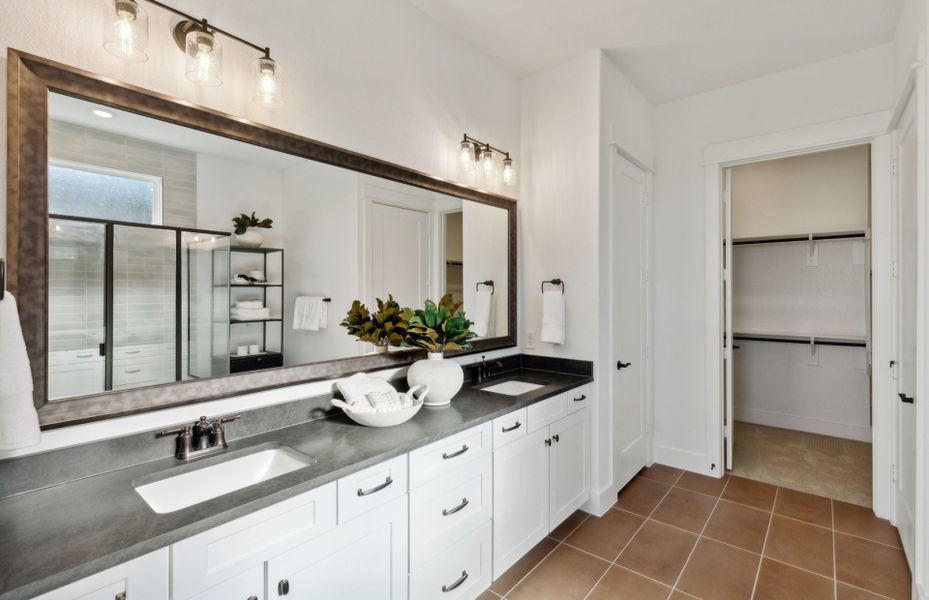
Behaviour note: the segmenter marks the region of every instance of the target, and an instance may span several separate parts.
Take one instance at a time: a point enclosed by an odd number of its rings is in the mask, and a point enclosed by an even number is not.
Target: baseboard
[[[654,445],[652,454],[653,462],[713,477],[721,477],[724,470],[722,465],[716,464],[714,469],[710,468],[712,461],[708,460],[706,456],[702,454],[698,454],[670,447],[658,445]]]
[[[619,489],[610,484],[598,492],[592,491],[590,497],[586,503],[581,506],[581,510],[598,517],[605,515],[616,502],[617,496]]]
[[[872,442],[870,425],[859,425],[826,420],[817,418],[778,412],[737,407],[734,412],[735,420],[743,422],[806,432],[866,442]]]

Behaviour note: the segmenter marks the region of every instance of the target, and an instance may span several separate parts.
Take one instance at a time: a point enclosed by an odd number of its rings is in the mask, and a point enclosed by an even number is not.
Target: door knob
[[[622,361],[618,361],[617,364],[617,369],[620,370],[631,366],[632,364],[631,362],[627,363],[623,363]]]
[[[907,396],[903,393],[898,393],[899,398],[902,402],[907,403],[914,404],[915,402],[915,398],[910,396]]]

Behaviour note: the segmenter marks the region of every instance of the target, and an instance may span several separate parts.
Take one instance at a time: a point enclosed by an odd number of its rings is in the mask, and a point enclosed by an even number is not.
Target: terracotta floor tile
[[[623,568],[613,566],[596,586],[588,597],[591,600],[666,600],[670,591],[670,588],[645,578]]]
[[[717,600],[750,600],[760,558],[756,555],[704,538],[699,541],[677,585],[683,591],[701,598]]]
[[[637,474],[641,477],[643,477],[670,485],[674,483],[682,474],[683,470],[670,467],[662,464],[654,463],[653,465],[644,468]]]
[[[685,472],[675,485],[690,490],[718,497],[722,492],[729,478],[727,474],[721,478],[717,478],[689,472]]]
[[[638,573],[672,586],[681,571],[697,539],[695,535],[649,519],[639,531],[617,560],[618,564]]]
[[[610,566],[608,562],[593,557],[578,550],[562,545],[547,558],[506,597],[511,600],[579,600],[584,598]]]
[[[710,518],[703,535],[756,553],[761,553],[771,516],[770,513],[727,501],[721,500]]]
[[[897,547],[902,547],[897,529],[889,521],[876,517],[871,509],[839,501],[833,501],[835,524],[836,530]]]
[[[636,477],[620,491],[615,506],[647,517],[666,493],[670,486],[640,477]]]
[[[559,541],[562,541],[586,519],[591,516],[586,512],[578,510],[573,513],[568,517],[549,534],[549,536]]]
[[[548,537],[544,538],[535,546],[506,571],[491,585],[489,589],[501,595],[505,594],[511,589],[531,570],[557,546],[558,542]]]
[[[899,600],[906,600],[910,598],[911,582],[908,565],[903,550],[836,532],[835,536],[837,580]]]
[[[485,591],[479,596],[478,596],[477,600],[499,600],[501,597],[495,594],[490,591]]]
[[[851,586],[838,581],[836,590],[837,592],[837,600],[886,600],[886,596],[881,596]]]
[[[830,578],[833,576],[833,546],[831,530],[775,515],[772,520],[764,552],[767,556]]]
[[[698,600],[692,596],[676,589],[672,594],[668,600]]]
[[[732,476],[722,496],[725,499],[758,508],[770,511],[774,503],[776,492],[776,487],[772,485],[760,482]]]
[[[610,509],[602,518],[592,517],[587,520],[567,538],[566,543],[601,557],[612,562],[644,521],[644,517],[616,509]]]
[[[831,499],[785,488],[779,488],[774,509],[775,513],[826,527],[832,528],[832,516]]]
[[[764,559],[759,573],[755,591],[754,600],[779,600],[803,598],[805,600],[833,600],[834,584],[833,580],[823,577],[768,559]]]
[[[658,506],[651,518],[697,533],[701,532],[717,501],[712,497],[675,487],[671,489]]]

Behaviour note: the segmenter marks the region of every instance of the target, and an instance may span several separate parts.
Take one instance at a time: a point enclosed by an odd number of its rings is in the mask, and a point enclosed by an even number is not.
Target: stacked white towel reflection
[[[262,301],[258,300],[250,300],[246,301],[237,301],[235,305],[230,312],[233,319],[240,320],[257,320],[270,318],[270,309],[265,307]]]
[[[564,294],[559,290],[551,290],[543,293],[542,298],[542,324],[540,336],[540,341],[557,344],[563,344],[565,340],[565,315]]]
[[[299,330],[316,331],[326,328],[328,324],[328,304],[322,296],[300,296],[295,299],[293,330]]]
[[[374,410],[368,398],[369,393],[397,393],[390,383],[383,379],[375,377],[370,377],[364,373],[358,373],[345,379],[337,381],[336,386],[343,397],[345,403],[349,405],[353,410],[361,412]]]
[[[28,447],[38,444],[41,438],[37,413],[33,404],[33,384],[30,367],[15,300],[8,291],[0,303],[0,449],[9,450]]]
[[[260,300],[249,300],[245,301],[237,301],[234,306],[239,309],[259,309],[264,308],[264,303]]]
[[[488,291],[483,290],[476,292],[474,306],[469,309],[468,316],[473,320],[472,330],[477,336],[483,338],[487,337],[489,332],[492,318],[493,304],[493,294]]]

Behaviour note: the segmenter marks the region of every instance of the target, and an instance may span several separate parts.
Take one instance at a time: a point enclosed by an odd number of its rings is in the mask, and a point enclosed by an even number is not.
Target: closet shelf
[[[811,241],[810,234],[803,235],[798,233],[797,235],[768,236],[745,238],[733,238],[733,246],[744,245],[786,243],[799,243]],[[820,241],[850,239],[869,239],[869,232],[866,230],[858,230],[854,231],[834,232],[812,233],[812,241]]]
[[[857,347],[866,347],[869,342],[869,337],[857,335],[817,334],[780,333],[764,332],[736,332],[733,333],[733,340],[757,341],[783,343],[810,344],[811,338],[816,345],[846,346]]]

